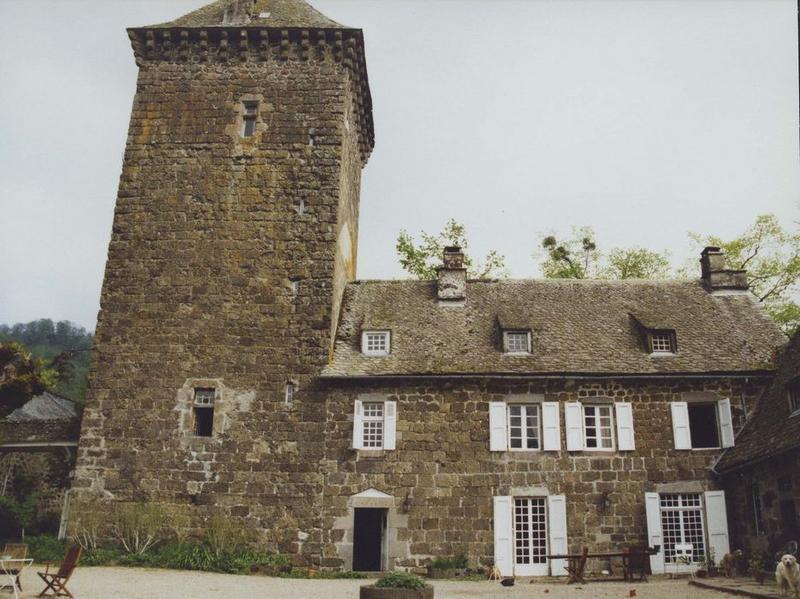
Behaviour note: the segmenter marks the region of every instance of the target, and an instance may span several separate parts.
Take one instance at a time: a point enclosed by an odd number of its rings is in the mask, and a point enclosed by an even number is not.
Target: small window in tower
[[[209,437],[213,436],[213,426],[214,408],[216,391],[212,388],[196,388],[194,391],[194,403],[193,407],[194,423],[194,431],[196,436],[205,437]]]
[[[243,122],[243,137],[250,137],[254,135],[256,130],[256,125],[258,113],[258,102],[254,101],[245,101],[244,103]]]
[[[285,394],[285,405],[292,405],[295,391],[295,384],[291,381],[286,383]]]

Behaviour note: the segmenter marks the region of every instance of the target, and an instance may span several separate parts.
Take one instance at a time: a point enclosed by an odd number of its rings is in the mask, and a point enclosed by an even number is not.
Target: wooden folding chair
[[[6,543],[1,555],[9,556],[12,559],[18,559],[22,560],[27,559],[28,545],[23,543]],[[22,589],[20,580],[19,571],[16,571],[16,586],[21,593]],[[10,574],[14,573],[11,569],[6,571]]]
[[[47,596],[48,591],[52,591],[54,597],[58,597],[65,596],[70,598],[74,597],[66,587],[66,586],[76,567],[80,556],[81,550],[81,546],[73,546],[68,549],[57,573],[49,573],[49,563],[47,566],[45,572],[37,572],[47,586],[38,596]]]

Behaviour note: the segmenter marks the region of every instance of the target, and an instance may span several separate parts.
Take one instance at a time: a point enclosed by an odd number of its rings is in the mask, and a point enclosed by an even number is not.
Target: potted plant
[[[434,588],[415,575],[407,572],[387,572],[373,585],[360,586],[359,599],[434,599]]]

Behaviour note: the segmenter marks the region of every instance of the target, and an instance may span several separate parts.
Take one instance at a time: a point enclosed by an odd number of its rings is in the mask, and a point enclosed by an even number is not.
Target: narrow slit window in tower
[[[243,137],[250,137],[254,135],[256,129],[256,125],[258,109],[258,102],[252,101],[244,101],[244,108],[243,119],[244,123],[243,132]]]
[[[211,388],[195,388],[193,412],[194,418],[194,432],[196,436],[205,437],[209,437],[213,436],[213,423],[215,396],[215,389]]]

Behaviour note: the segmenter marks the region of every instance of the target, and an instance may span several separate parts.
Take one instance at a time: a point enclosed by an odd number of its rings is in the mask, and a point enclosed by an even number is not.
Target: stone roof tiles
[[[76,419],[78,415],[76,407],[74,402],[63,397],[47,392],[32,398],[26,403],[12,412],[7,416],[7,420],[11,422],[39,421],[60,420],[69,420]]]
[[[346,288],[332,360],[323,373],[323,377],[422,376],[480,374],[524,375],[574,373],[595,374],[653,375],[691,373],[768,372],[774,371],[774,354],[786,339],[749,293],[722,295],[710,294],[700,281],[656,281],[522,280],[468,281],[465,305],[443,305],[436,300],[436,281],[357,281]],[[648,354],[642,328],[635,323],[637,318],[676,330],[678,352],[674,355],[653,357]],[[371,358],[360,353],[360,332],[365,329],[388,329],[392,331],[391,355]],[[532,330],[532,355],[509,355],[502,353],[501,326]]]
[[[349,29],[328,18],[303,0],[218,0],[170,22],[152,26],[162,28],[178,27],[183,28],[234,26],[281,28],[335,29]]]
[[[754,414],[735,440],[735,446],[727,450],[721,457],[715,469],[720,472],[725,472],[763,460],[800,446],[800,414],[791,416],[788,401],[788,384],[800,376],[800,333],[796,333],[780,356],[778,372],[772,383],[759,400]]]

